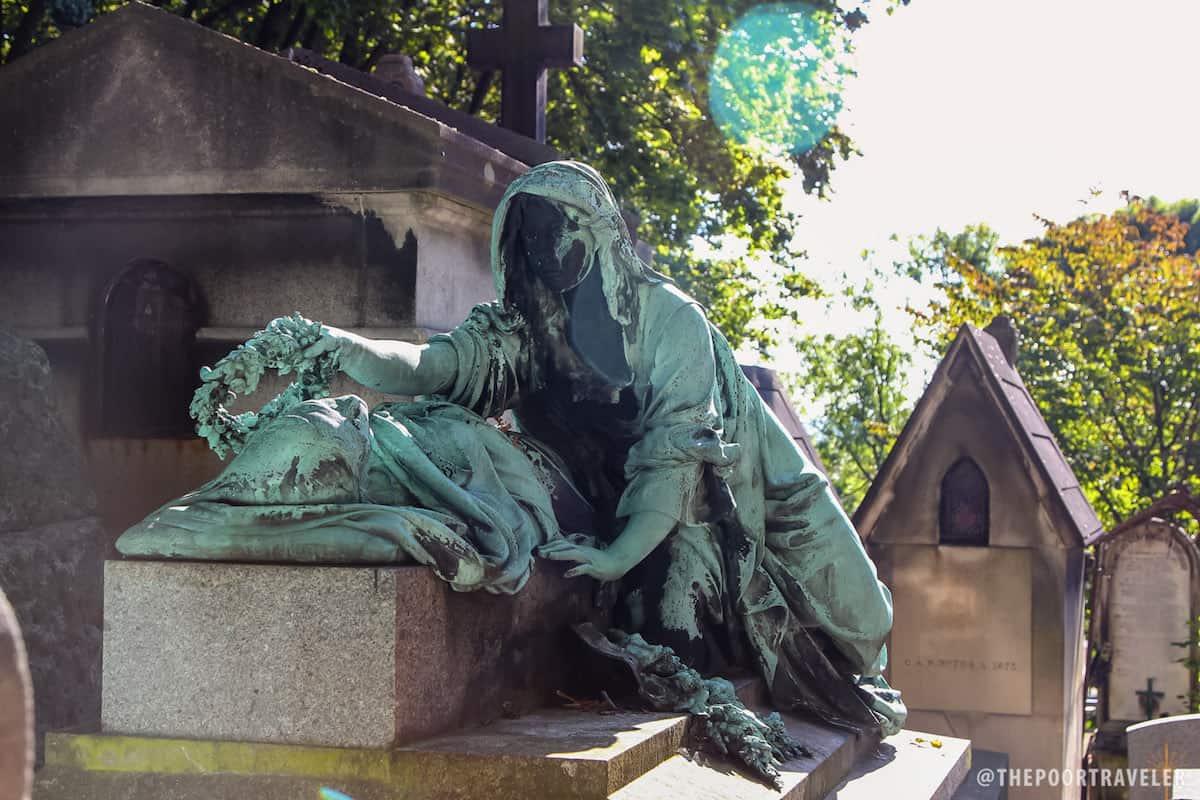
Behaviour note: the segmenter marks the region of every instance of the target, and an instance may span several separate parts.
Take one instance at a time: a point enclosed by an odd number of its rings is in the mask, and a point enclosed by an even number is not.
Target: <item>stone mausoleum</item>
[[[985,330],[964,325],[937,369],[855,516],[855,522],[894,599],[895,620],[889,643],[889,681],[904,693],[911,728],[971,739],[974,747],[1008,754],[1013,769],[1078,769],[1081,764],[1084,662],[1084,541],[1102,528],[1016,368],[1015,332],[1003,317]],[[1079,788],[1046,783],[1038,787],[1012,787],[1012,798],[1069,799]]]
[[[0,251],[0,326],[37,342],[48,352],[68,426],[79,436],[106,526],[112,534],[215,473],[217,461],[193,434],[187,409],[199,366],[214,361],[272,318],[294,312],[371,336],[416,340],[459,323],[473,304],[494,295],[487,261],[492,209],[509,181],[532,163],[557,157],[549,148],[473,119],[495,143],[512,147],[522,159],[373,91],[405,95],[399,88],[361,74],[366,91],[147,6],[133,3],[0,69]],[[412,96],[423,109],[437,104]]]

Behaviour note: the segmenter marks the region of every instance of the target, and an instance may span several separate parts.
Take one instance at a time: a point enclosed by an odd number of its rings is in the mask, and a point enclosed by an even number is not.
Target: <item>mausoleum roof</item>
[[[1103,528],[1041,413],[1020,376],[1006,358],[1000,345],[992,334],[965,323],[931,378],[923,394],[854,516],[860,531],[878,514],[887,494],[885,490],[905,466],[914,441],[920,437],[937,436],[936,418],[959,371],[956,366],[965,361],[975,368],[972,373],[978,375],[985,395],[991,399],[1003,418],[1030,466],[1049,490],[1044,499],[1057,508],[1066,524],[1057,527],[1067,546],[1081,546]]]
[[[438,193],[478,207],[492,209],[508,183],[531,163],[556,157],[553,149],[354,70],[343,69],[333,76],[249,45],[148,5],[133,2],[0,68],[0,195],[10,198],[206,194],[310,194],[419,189]]]
[[[774,370],[761,366],[741,365],[742,370],[763,399],[764,403],[770,408],[807,458],[823,473],[827,473],[808,432],[794,408],[786,391]]]

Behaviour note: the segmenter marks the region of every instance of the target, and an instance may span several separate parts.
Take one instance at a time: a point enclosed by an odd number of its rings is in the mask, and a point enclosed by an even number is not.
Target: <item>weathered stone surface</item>
[[[800,757],[782,765],[780,787],[776,789],[750,778],[731,768],[727,762],[699,754],[677,754],[613,794],[611,800],[737,800],[817,800],[826,796],[862,758],[873,752],[879,740],[875,734],[859,736],[797,719],[785,717],[788,731],[815,754],[811,757]]]
[[[1132,725],[1126,728],[1129,768],[1136,770],[1150,770],[1158,780],[1148,782],[1139,780],[1129,790],[1129,800],[1153,800],[1164,796],[1164,786],[1168,781],[1166,774],[1177,769],[1200,769],[1200,714],[1191,714],[1157,719]]]
[[[537,797],[570,798],[604,798],[673,756],[683,741],[689,719],[684,715],[621,713],[610,715],[555,710],[538,712],[518,719],[500,721],[490,726],[421,742],[398,752],[395,757],[427,796],[460,800]]]
[[[396,749],[358,749],[99,735],[51,735],[47,743],[47,767],[38,775],[38,800],[208,800],[288,800],[312,796],[324,785],[361,800],[521,800],[532,798],[696,800],[818,800],[827,796],[849,773],[873,782],[875,794],[854,795],[928,800],[948,798],[967,771],[969,742],[943,738],[940,749],[932,747],[931,736],[906,732],[879,745],[877,736],[860,737],[789,717],[788,729],[816,753],[784,764],[782,790],[773,789],[732,769],[727,761],[701,756],[688,757],[678,750],[688,722],[685,716],[624,712],[608,715],[561,710],[548,710]],[[881,788],[874,771],[880,765],[889,770]],[[879,754],[892,757],[885,764],[876,764]]]
[[[891,680],[902,689],[907,706],[915,710],[943,710],[1028,715],[1032,712],[1032,577],[1033,551],[1019,548],[944,547],[903,547],[894,549],[891,587],[896,599],[896,622],[892,637]]]
[[[64,427],[58,406],[52,398],[50,366],[45,353],[33,342],[0,330],[0,585],[7,594],[23,632],[36,703],[38,739],[44,730],[87,727],[98,722],[101,603],[100,572],[101,526],[94,516],[95,498],[85,482],[77,443]]]
[[[50,394],[50,366],[45,352],[33,342],[0,329],[0,532],[29,529],[49,523],[88,516],[96,502],[85,482],[77,443],[70,438],[63,426],[60,413]]]
[[[105,633],[102,718],[104,731],[152,735],[354,746],[386,746],[392,739],[396,676],[394,662],[396,588],[393,574],[383,570],[331,569],[298,570],[238,565],[183,564],[169,565],[152,562],[107,562],[105,573]]]
[[[962,784],[953,795],[953,800],[1007,800],[1008,794],[1007,780],[998,780],[995,776],[1008,772],[1009,762],[1008,754],[972,748],[970,756],[970,769]]]
[[[235,192],[306,193],[317,191],[389,190],[427,187],[472,204],[489,207],[523,164],[436,120],[145,4],[132,3],[0,70],[0,116],[12,121],[0,130],[0,180],[8,196],[156,195]]]
[[[90,730],[99,724],[100,697],[102,528],[97,518],[59,522],[28,530],[0,534],[0,586],[7,592],[21,626],[28,656],[36,707],[36,726],[39,749],[42,735],[48,730]]]
[[[570,680],[569,625],[590,613],[590,582],[564,580],[549,570],[540,571],[516,597],[454,592],[425,567],[357,568],[260,566],[212,563],[110,561],[106,565],[103,730],[138,735],[314,744],[348,747],[385,747],[539,707]]]
[[[0,590],[0,800],[22,800],[27,797],[32,775],[33,757],[33,706],[30,680],[20,628],[3,592]]]
[[[1187,714],[1190,709],[1190,694],[1198,676],[1186,664],[1185,657],[1200,658],[1200,648],[1187,652],[1176,643],[1189,640],[1188,622],[1200,615],[1200,552],[1185,531],[1170,522],[1152,518],[1125,529],[1099,546],[1098,592],[1092,612],[1092,641],[1110,657],[1099,713],[1100,728],[1105,732],[1122,732],[1129,724],[1166,715]],[[1146,708],[1146,700],[1153,698],[1152,708]],[[1149,684],[1156,695],[1147,695]]]
[[[237,742],[221,742],[98,735],[53,735],[49,738],[46,768],[39,774],[38,800],[220,800],[251,797],[257,800],[288,800],[312,796],[325,785],[361,800],[522,800],[529,798],[586,798],[600,800],[676,753],[688,724],[686,716],[625,712],[609,715],[563,710],[548,710],[393,750],[336,748]]]
[[[1177,769],[1173,771],[1172,786],[1172,800],[1186,800],[1193,798],[1200,797],[1200,769]]]
[[[881,742],[874,752],[859,760],[848,776],[827,796],[826,800],[875,800],[882,797],[907,800],[950,800],[963,783],[970,769],[970,740],[938,736],[906,730]]]

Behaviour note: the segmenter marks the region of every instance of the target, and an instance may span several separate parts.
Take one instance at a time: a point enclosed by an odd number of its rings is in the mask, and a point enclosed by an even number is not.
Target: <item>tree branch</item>
[[[467,113],[474,115],[480,111],[495,75],[495,70],[486,70],[479,77],[474,88],[470,102],[467,109]]]
[[[32,49],[34,38],[46,12],[46,0],[32,0],[14,32],[8,55],[9,63]]]
[[[299,37],[302,29],[307,19],[308,11],[305,5],[301,4],[297,12],[290,23],[286,32],[282,40],[278,45],[279,49],[290,47]]]
[[[228,16],[232,15],[253,5],[256,0],[229,0],[225,4],[202,15],[197,21],[202,25],[208,27]]]

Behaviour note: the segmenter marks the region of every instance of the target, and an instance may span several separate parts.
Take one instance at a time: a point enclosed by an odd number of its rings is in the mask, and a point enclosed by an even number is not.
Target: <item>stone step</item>
[[[293,800],[316,797],[325,786],[360,800],[498,800],[536,797],[600,800],[677,753],[688,725],[686,716],[624,712],[608,715],[565,710],[547,710],[395,749],[337,748],[284,744],[205,741],[124,736],[51,734],[47,739],[47,764],[37,777],[34,800]]]
[[[1009,766],[1008,754],[972,747],[970,755],[970,768],[963,782],[952,796],[952,800],[1008,800],[1007,782],[996,777],[1007,773]],[[981,772],[986,776],[981,779]]]
[[[725,760],[680,750],[689,722],[686,716],[624,712],[609,715],[553,708],[397,748],[338,748],[306,745],[189,740],[97,734],[49,734],[46,764],[37,777],[33,800],[293,800],[318,797],[321,788],[331,788],[356,800],[497,800],[532,798],[575,800],[821,800],[853,800],[885,796],[905,800],[949,800],[970,766],[967,741],[933,736],[904,732],[879,744],[877,737],[857,735],[789,717],[788,730],[815,753],[784,765],[780,790],[745,776]]]
[[[432,790],[432,797],[460,800],[542,797],[551,798],[604,798],[675,755],[682,744],[688,723],[687,716],[623,712],[609,715],[564,711],[546,711],[513,720],[503,720],[475,731],[445,736],[399,750],[399,759],[420,776],[419,784]]]
[[[857,735],[784,715],[788,731],[815,754],[811,757],[802,757],[786,763],[781,770],[781,786],[777,789],[755,780],[734,769],[728,762],[701,754],[678,753],[611,795],[611,800],[780,800],[819,800],[838,784],[862,757],[874,751],[879,737],[872,735]]]
[[[875,800],[884,796],[892,800],[951,800],[966,778],[971,765],[969,740],[934,735],[905,730],[884,740],[871,752],[859,759],[849,774],[826,796],[826,800]]]

